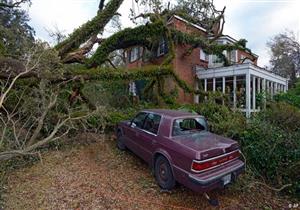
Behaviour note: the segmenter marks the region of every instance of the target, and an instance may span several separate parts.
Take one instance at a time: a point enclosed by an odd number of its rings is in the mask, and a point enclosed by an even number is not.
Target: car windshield
[[[194,118],[188,118],[176,119],[173,124],[172,135],[174,136],[185,135],[187,134],[200,132],[209,130],[208,129],[207,123],[204,117],[196,117]]]

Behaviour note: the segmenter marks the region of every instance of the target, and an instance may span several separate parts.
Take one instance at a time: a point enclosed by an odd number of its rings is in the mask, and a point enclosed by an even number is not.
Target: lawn
[[[178,186],[171,192],[165,192],[160,190],[155,181],[147,164],[130,152],[129,151],[121,152],[116,149],[115,144],[115,140],[110,136],[103,136],[92,134],[81,136],[81,143],[77,143],[71,147],[65,146],[58,150],[45,153],[40,161],[31,166],[18,169],[14,171],[7,177],[6,188],[6,192],[4,195],[5,205],[5,209],[124,209],[214,209],[201,194],[197,194],[182,186]],[[287,208],[289,204],[288,200],[281,198],[269,191],[263,188],[256,188],[244,186],[241,188],[241,184],[237,183],[227,189],[214,192],[210,194],[219,199],[220,204],[219,209],[280,209]]]

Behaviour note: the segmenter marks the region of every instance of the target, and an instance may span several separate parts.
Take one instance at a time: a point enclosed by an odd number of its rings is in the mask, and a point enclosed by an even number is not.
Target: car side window
[[[142,112],[138,114],[137,114],[135,118],[134,118],[132,122],[132,126],[135,127],[142,128],[144,123],[144,121],[147,115],[147,113]]]
[[[157,134],[158,132],[159,127],[160,123],[161,117],[160,115],[150,113],[147,117],[145,121],[143,129],[148,131],[154,134]]]

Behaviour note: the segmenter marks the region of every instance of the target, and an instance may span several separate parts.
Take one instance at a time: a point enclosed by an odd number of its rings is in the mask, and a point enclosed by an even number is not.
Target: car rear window
[[[205,131],[209,130],[208,129],[207,123],[204,117],[197,117],[195,118],[186,118],[178,119],[174,120],[172,132],[173,137],[174,136],[185,135],[187,134]]]

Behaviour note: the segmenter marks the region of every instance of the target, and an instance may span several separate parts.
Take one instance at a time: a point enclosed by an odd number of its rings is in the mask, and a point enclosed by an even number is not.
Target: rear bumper
[[[238,171],[242,171],[244,168],[244,164],[240,164],[242,165],[238,165],[230,169],[232,170],[228,171],[225,171],[215,176],[210,177],[208,178],[204,178],[200,177],[190,174],[189,175],[189,179],[196,184],[203,185],[207,185],[216,181],[229,174],[234,174],[233,178],[234,177],[237,177],[237,173]]]
[[[214,189],[220,188],[224,188],[224,186],[228,184],[224,182],[223,177],[228,176],[230,173],[231,177],[228,183],[231,183],[235,181],[239,175],[243,172],[245,167],[243,162],[238,159],[212,170],[204,172],[205,173],[195,174],[187,174],[187,178],[183,184],[194,191],[199,192],[205,192],[210,191]]]

